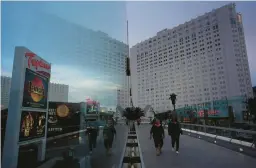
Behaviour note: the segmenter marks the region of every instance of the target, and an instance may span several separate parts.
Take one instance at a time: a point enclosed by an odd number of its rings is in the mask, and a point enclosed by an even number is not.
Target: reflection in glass
[[[69,102],[79,102],[84,101],[88,97],[100,102],[102,107],[106,107],[115,109],[117,105],[117,91],[121,89],[121,102],[122,106],[128,105],[128,89],[127,79],[125,75],[125,61],[129,49],[126,43],[126,34],[127,30],[126,19],[126,2],[2,2],[2,39],[5,43],[2,43],[2,62],[4,65],[3,69],[8,72],[12,71],[13,54],[15,46],[25,46],[52,64],[52,71],[51,82],[60,83],[69,85]]]

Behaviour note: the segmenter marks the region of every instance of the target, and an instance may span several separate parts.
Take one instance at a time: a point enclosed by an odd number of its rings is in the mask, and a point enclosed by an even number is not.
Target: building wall
[[[11,85],[11,79],[10,77],[2,76],[1,77],[1,109],[3,109],[8,108],[9,98],[9,93]]]
[[[143,105],[141,104],[139,104],[138,101],[139,96],[138,95],[138,90],[139,92],[138,87],[139,86],[138,83],[139,82],[138,75],[139,73],[137,72],[138,70],[137,52],[135,49],[131,48],[130,51],[131,58],[130,58],[131,74],[132,93],[132,97],[133,101],[135,107],[138,107],[145,108],[141,106]]]
[[[129,107],[130,105],[130,92],[129,88],[121,88],[117,90],[117,104],[121,106],[123,108]]]
[[[69,86],[67,85],[62,84],[50,83],[49,92],[49,101],[64,102],[69,102],[68,98],[69,92]]]
[[[235,4],[229,4],[191,20],[171,29],[165,29],[157,33],[157,35],[139,43],[131,48],[132,65],[133,93],[134,99],[138,105],[142,108],[149,104],[153,107],[155,111],[162,111],[172,109],[172,106],[168,98],[171,93],[175,93],[177,97],[176,107],[178,108],[187,105],[191,105],[236,96],[246,95],[251,98],[252,94],[251,80],[250,76],[248,61],[242,24],[241,15],[236,13]]]
[[[68,102],[69,86],[67,85],[52,83],[50,83],[49,92],[49,101],[64,102]],[[1,109],[9,108],[8,107],[9,99],[9,95],[11,84],[11,77],[1,76]]]

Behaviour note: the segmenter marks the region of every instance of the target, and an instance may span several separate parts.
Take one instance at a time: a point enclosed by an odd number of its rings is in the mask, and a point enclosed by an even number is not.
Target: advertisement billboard
[[[49,80],[48,78],[27,68],[26,67],[25,75],[24,88],[22,105],[25,107],[35,108],[46,109],[47,107],[48,97],[47,92],[48,94],[48,86]]]
[[[36,112],[26,111],[22,111],[20,125],[19,141],[21,142],[22,141],[31,140],[36,138],[40,138],[45,136],[46,120],[46,113],[44,112]]]
[[[100,109],[99,110],[100,106],[100,103],[94,100],[88,99],[86,99],[87,109],[86,113],[89,114],[91,114],[98,113]]]
[[[58,135],[67,133],[75,131],[78,131],[80,128],[80,103],[74,103],[56,102],[49,102],[48,117],[48,128],[47,137],[57,136]]]

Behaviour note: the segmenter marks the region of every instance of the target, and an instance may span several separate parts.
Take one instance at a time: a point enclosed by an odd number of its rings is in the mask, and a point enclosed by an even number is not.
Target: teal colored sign
[[[207,110],[209,119],[210,118],[224,118],[229,116],[228,111],[228,106],[232,106],[234,114],[235,114],[236,120],[242,120],[242,114],[245,98],[245,96],[237,96],[227,99],[216,100],[211,102],[206,102],[198,104],[194,104],[190,106],[186,106],[182,108],[176,109],[177,114],[184,117],[189,117],[189,113],[187,112],[191,111],[196,114],[195,118],[196,117],[204,117],[204,110]]]

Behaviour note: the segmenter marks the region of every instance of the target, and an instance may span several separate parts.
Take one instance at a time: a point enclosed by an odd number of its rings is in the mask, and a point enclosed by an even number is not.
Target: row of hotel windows
[[[168,61],[168,56],[172,56],[172,54],[168,54],[170,55],[166,55],[163,57],[156,58],[153,60],[152,56],[149,60],[149,62],[147,61],[148,59],[143,60],[143,62],[139,61],[138,62],[137,66],[139,67],[145,65],[149,64],[149,63],[153,64],[154,62],[154,64],[161,63],[164,61],[164,62]],[[175,59],[175,62],[182,60],[186,60],[183,58],[182,57],[184,57],[184,54],[180,54],[182,55],[176,55],[174,61]],[[188,54],[187,52],[187,57],[186,57],[189,61],[193,60],[191,58],[191,52],[189,52]],[[216,48],[216,51],[220,51],[222,49],[220,48]],[[193,53],[198,53],[198,50],[193,50]],[[208,50],[208,54],[213,52],[212,50]],[[201,48],[200,51],[206,50],[205,49],[205,48]],[[169,60],[173,60],[173,57],[169,57]],[[204,52],[199,54],[203,55],[206,53]],[[216,46],[220,46],[220,43],[219,43],[217,44],[216,45]],[[193,56],[198,56],[198,54],[194,54]],[[167,58],[165,59],[162,61],[163,58]],[[181,58],[180,60],[179,57],[181,57]],[[156,61],[159,60],[159,62]],[[172,63],[174,62],[172,61],[171,61]],[[181,53],[183,52],[182,50]],[[212,48],[211,46],[210,48]],[[195,57],[194,59],[196,59]]]
[[[200,29],[205,26],[208,27],[204,30],[209,31],[209,27],[212,23],[213,26],[212,27],[213,30],[218,29],[218,25],[215,25],[217,21],[216,15],[216,11],[213,11],[203,16],[199,17],[199,19],[194,19],[191,21],[182,26],[177,27],[171,30],[165,31],[162,37],[163,38],[169,37],[169,39],[172,33],[174,35],[171,37],[175,38],[179,33],[180,37],[184,31],[187,33],[190,31],[187,29],[191,28],[192,31],[196,30],[196,27],[197,27]],[[237,14],[236,14],[234,9],[232,7],[229,12],[230,24],[232,25],[236,25],[237,23],[236,18]],[[149,40],[145,43],[144,44],[147,45],[148,43],[152,43],[152,40],[155,41],[158,39],[159,41],[162,38],[158,36],[155,37],[151,40]],[[196,23],[197,24],[199,24],[195,27],[194,27]],[[141,47],[138,45],[137,44],[137,48]],[[204,18],[205,19],[200,19],[202,18]],[[203,21],[204,25],[202,23]],[[201,33],[200,31],[199,35]],[[143,44],[141,44],[142,47]],[[194,32],[193,34],[195,34]]]
[[[158,54],[154,53],[154,57],[154,61],[160,60],[164,58],[167,58],[168,57],[171,61],[173,58],[172,50],[169,50],[169,54],[168,55],[166,51],[166,54],[165,52],[163,57],[159,57],[163,54],[156,55]],[[191,51],[193,52],[186,52],[187,58],[191,56],[191,53],[198,53],[200,50],[202,55],[206,53],[201,51],[204,51],[205,49],[205,47],[202,47],[198,49],[195,48]],[[139,59],[137,60],[139,66],[141,61],[142,65],[147,63],[148,63],[148,59],[151,62],[153,62],[153,58],[152,56],[148,58],[150,59],[147,58],[143,59]],[[175,55],[175,60],[179,61],[177,60],[179,59],[176,59],[177,58],[181,57],[181,58],[185,56],[185,55],[181,53],[184,53],[184,50],[179,51],[181,52],[175,52],[174,55]],[[221,50],[219,46],[220,46],[220,43],[215,43],[215,49],[216,51],[220,51]],[[208,49],[208,53],[211,53],[212,51],[213,46],[212,48],[212,46],[208,46],[207,49]],[[188,51],[191,49],[189,48],[187,51]],[[177,55],[180,54],[182,55]],[[151,56],[152,54],[153,55],[152,53]]]
[[[166,55],[167,53],[167,48],[169,53],[175,52],[175,54],[178,54],[178,49],[180,53],[183,52],[184,52],[184,48],[183,44],[180,43],[178,46],[177,41],[174,41],[174,45],[171,44],[173,43],[169,43],[166,45],[159,46],[158,48],[153,48],[148,51],[137,50],[138,54],[137,55],[137,61],[142,60],[145,58],[147,58],[148,55],[152,56],[154,50],[154,57],[157,57],[157,52],[155,51],[158,51],[158,56],[161,56],[162,54]],[[220,41],[219,34],[215,34],[215,36],[212,40],[212,37],[207,36],[206,41],[206,43],[205,43],[203,39],[198,41],[197,43],[197,41],[190,44],[187,41],[186,47],[186,51],[187,51],[191,50],[190,46],[192,45],[193,47],[192,49],[196,49],[197,47],[200,49],[201,49],[206,45],[209,47],[211,46],[212,49],[214,43],[216,47],[217,46],[221,45],[219,43]],[[161,50],[162,46],[164,48]],[[155,47],[157,46],[156,44]],[[168,48],[166,47],[169,46]],[[179,46],[181,47],[178,47]]]
[[[182,36],[185,30],[186,34],[187,33],[190,31],[187,29],[191,28],[192,31],[195,31],[196,29],[196,27],[194,27],[196,23],[194,22],[196,21],[192,21],[191,26],[186,25],[186,27],[185,25],[183,29],[183,27],[175,28],[173,29],[178,29],[178,30],[168,30],[168,33],[166,33],[163,35],[162,36],[163,39],[168,38],[170,39],[171,38],[171,31],[172,31],[173,36],[172,37],[172,38],[176,38],[178,36],[176,35]],[[198,27],[200,29],[205,26],[209,27],[211,23],[214,24],[216,24],[217,20],[216,19],[216,15],[214,14],[212,19],[212,23],[211,21],[210,23],[209,16],[206,16],[207,19],[206,19],[204,23],[205,23],[203,26],[202,21],[201,19],[197,20],[198,22],[197,28]],[[153,42],[151,41],[156,42],[157,38],[158,40],[162,39],[158,36],[156,37],[155,37],[151,40],[148,41],[148,44],[146,41],[145,45],[152,43]],[[212,26],[214,30],[217,28],[216,25],[214,25]],[[138,44],[137,48],[141,47]],[[194,34],[196,33],[193,33],[192,37],[194,37]],[[208,30],[208,29],[209,28],[205,29]],[[142,43],[141,45],[143,45]]]
[[[208,61],[211,62],[215,62],[217,63],[215,64],[213,63],[209,65],[208,63],[207,65],[207,62],[200,62],[200,65],[199,63],[195,63],[193,64],[198,66],[192,66],[192,64],[189,64],[189,66],[185,66],[185,63],[183,63],[183,66],[180,66],[176,64],[176,66],[172,65],[173,62],[169,62],[169,66],[165,66],[168,65],[168,61],[167,63],[157,65],[157,64],[154,66],[150,65],[150,66],[145,65],[147,66],[140,68],[141,67],[137,67],[137,73],[140,73],[138,74],[145,72],[152,72],[153,68],[154,70],[158,70],[155,68],[162,68],[160,69],[167,68],[171,70],[171,71],[176,70],[176,73],[180,72],[181,73],[185,73],[187,71],[192,71],[192,68],[196,68],[198,73],[199,71],[200,73],[200,70],[202,66],[206,69],[209,68],[206,66],[210,66],[215,67],[217,65],[222,65],[223,63],[223,61],[216,62],[216,61],[212,60]],[[206,71],[207,73],[207,70]]]
[[[178,45],[177,43],[179,42],[180,45],[184,45],[183,41],[183,37],[181,38],[179,38],[179,40],[175,38],[175,39],[168,38],[167,42],[166,40],[162,39],[164,40],[161,42],[162,41],[158,41],[158,43],[149,44],[147,48],[147,44],[148,43],[144,43],[144,44],[146,47],[144,48],[137,48],[137,51],[138,53],[143,51],[144,49],[147,50],[153,48],[151,47],[155,47],[158,46],[158,50],[159,48],[160,52],[163,45],[164,43],[166,47],[166,43],[168,42],[169,47],[173,42],[175,44],[171,47],[177,47]],[[212,38],[211,36],[212,34],[209,32],[205,34],[205,36],[204,35],[200,35],[199,34],[198,39],[201,39],[203,40],[199,40],[199,42],[203,42],[204,40],[204,39],[201,38],[205,38],[204,37],[207,39],[205,40],[210,40]],[[189,40],[189,38],[190,36],[186,36],[185,39],[186,39],[185,44],[186,42],[186,47],[190,46],[188,45],[189,43],[197,40],[196,35],[194,32],[191,36],[192,38],[192,41]],[[213,35],[213,37],[220,37],[219,36],[219,30],[217,29],[212,31]],[[201,32],[197,33],[200,34],[204,34]],[[144,55],[138,55],[138,57],[142,56]],[[159,39],[161,39],[160,37]],[[163,44],[161,43],[163,42]],[[192,44],[194,44],[193,42]]]
[[[222,57],[218,57],[214,59],[208,59],[209,63],[212,63],[210,64],[211,65],[207,64],[207,61],[202,59],[201,60],[195,59],[193,61],[197,61],[193,63],[195,64],[194,65],[198,65],[197,67],[199,68],[200,66],[199,65],[203,66],[202,67],[202,68],[206,68],[210,66],[216,67],[215,66],[223,64],[223,61],[221,61]],[[167,60],[168,59],[164,60],[164,63],[166,62],[167,63],[163,65],[168,65],[169,62],[169,68],[173,69],[175,67],[177,69],[179,69],[180,65],[185,65],[187,62],[187,66],[188,68],[193,66],[193,65],[192,61],[192,59],[188,59],[187,61],[180,62],[183,64],[178,64],[175,62],[171,61],[167,62]],[[140,70],[140,69],[145,70],[146,70],[146,68],[150,66],[150,70],[152,70],[153,66],[153,64],[152,62],[150,65],[141,66],[137,66],[137,71],[139,74]],[[154,62],[154,65],[156,65],[159,63],[158,62]],[[160,64],[161,62],[162,64],[163,61],[159,61]],[[215,62],[216,64],[216,65],[214,64]],[[160,65],[160,66],[162,65],[161,63]],[[156,66],[154,66],[154,67],[158,67]],[[211,57],[210,55],[209,57]],[[170,58],[169,60],[171,60]]]
[[[197,41],[196,35],[194,34],[192,34],[192,41],[189,40],[189,36],[185,37],[186,41],[185,40],[186,46],[186,47],[190,46],[189,42]],[[177,47],[178,45],[178,44],[176,44],[179,40],[179,45],[180,45],[184,45],[183,37],[178,40],[178,41],[174,39],[168,38],[168,41],[175,40],[171,42],[175,43],[174,44],[173,47]],[[153,47],[154,47],[158,46],[158,50],[159,49],[163,48],[161,47],[162,42],[160,41],[157,43],[153,43],[153,45],[149,45],[147,49],[147,46],[145,49],[147,50],[152,48]],[[209,33],[206,33],[204,37],[203,35],[198,36],[198,40],[199,39],[206,37],[206,40],[210,40],[212,38],[211,35],[213,34]],[[214,34],[213,38],[214,37],[219,37],[219,34]],[[213,31],[213,33],[218,33],[219,31],[220,30],[217,30]],[[139,50],[138,48],[137,52],[140,53],[138,52],[145,50],[143,49]],[[201,40],[199,40],[199,42],[203,42],[205,40],[203,39]],[[164,39],[163,41],[164,45],[166,42]],[[138,57],[142,56],[144,55],[138,55]],[[172,44],[170,41],[168,44]],[[196,44],[196,42],[191,44],[194,44],[192,45]],[[161,52],[161,51],[162,50],[158,51]],[[185,47],[180,47],[183,48]],[[147,53],[146,51],[145,53]],[[200,35],[200,32],[199,33]]]
[[[161,89],[159,88],[154,91],[153,91],[149,89],[143,89],[139,88],[138,91],[139,95],[141,93],[143,95],[154,94],[158,95],[157,94],[165,93],[168,94],[172,91],[176,91],[177,93],[182,94],[193,93],[198,92],[206,94],[208,91],[209,93],[209,88],[205,88],[201,87],[203,88],[198,87],[194,89],[191,88],[187,90],[187,88],[183,88],[183,90],[180,88],[170,87],[166,86],[166,87],[171,88],[173,89]],[[222,85],[218,87],[213,87],[211,92],[218,91],[216,90],[226,92],[226,86],[224,85]]]
[[[185,106],[183,105],[185,104],[189,104],[202,103],[202,102],[215,100],[224,99],[227,97],[225,96],[212,96],[214,97],[201,98],[186,100],[180,99],[179,97],[179,100],[181,101],[177,102],[176,106],[179,107]],[[140,99],[138,102],[139,106],[145,106],[146,104],[150,104],[154,106],[162,104],[163,105],[168,105],[170,104],[170,100],[162,99]],[[160,107],[159,105],[158,107]],[[170,107],[169,105],[168,107]]]
[[[214,69],[210,69],[209,73],[204,73],[208,71],[204,70],[198,70],[193,73],[190,71],[189,70],[187,74],[185,73],[174,74],[170,73],[165,75],[165,77],[161,76],[155,75],[152,73],[151,73],[147,76],[146,76],[143,74],[138,74],[138,79],[137,77],[138,83],[153,82],[158,83],[158,81],[166,81],[171,80],[168,82],[173,83],[174,83],[174,81],[182,80],[185,85],[187,79],[188,80],[199,79],[201,78],[205,80],[209,80],[211,77],[211,80],[216,80],[216,79],[218,75],[219,79],[224,78],[225,72],[224,73],[223,68],[222,66],[215,70]],[[169,75],[169,79],[168,77]]]

